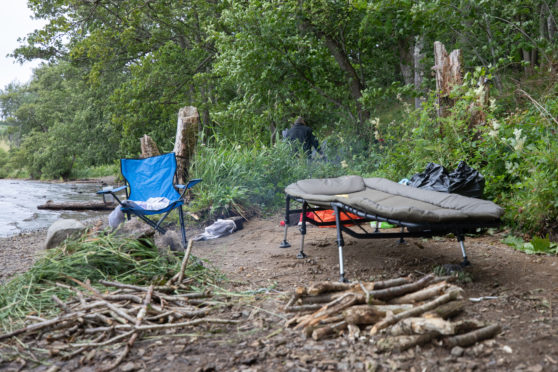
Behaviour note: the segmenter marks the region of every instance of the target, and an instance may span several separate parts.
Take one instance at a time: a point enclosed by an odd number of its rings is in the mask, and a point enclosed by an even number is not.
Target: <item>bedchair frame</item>
[[[300,249],[296,257],[301,258],[308,257],[304,251],[304,241],[307,223],[317,226],[336,226],[339,264],[340,281],[346,282],[343,258],[343,249],[344,245],[343,232],[353,237],[361,239],[374,239],[397,238],[403,243],[405,237],[423,237],[428,238],[453,233],[459,242],[463,258],[461,266],[470,265],[465,248],[464,242],[466,233],[474,232],[479,228],[487,228],[500,226],[500,218],[489,220],[481,220],[473,219],[465,221],[429,222],[422,223],[406,221],[401,219],[388,217],[365,211],[338,201],[334,201],[327,203],[320,201],[307,200],[303,198],[290,195],[287,192],[286,198],[284,238],[280,245],[281,249],[291,247],[287,240],[287,232],[291,215],[301,215],[301,221],[299,228],[301,235]],[[335,216],[335,221],[324,221],[316,214],[310,212],[332,209]],[[386,222],[400,227],[400,232],[381,232],[378,227],[378,222]],[[370,232],[360,225],[376,220],[376,227],[374,231]],[[299,202],[302,206],[298,208],[291,208],[291,201]],[[350,214],[357,215],[359,219],[351,218]]]

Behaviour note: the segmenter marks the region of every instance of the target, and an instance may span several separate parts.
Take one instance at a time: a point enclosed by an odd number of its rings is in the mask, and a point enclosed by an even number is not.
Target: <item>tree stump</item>
[[[462,67],[462,58],[461,49],[454,50],[448,55],[444,45],[440,42],[436,41],[434,44],[434,52],[435,64],[432,68],[435,72],[437,96],[437,105],[438,103],[437,113],[439,117],[443,117],[447,115],[448,108],[452,107],[454,102],[449,96],[450,93],[454,86],[463,84]]]
[[[187,106],[180,109],[178,115],[177,129],[174,148],[173,152],[175,153],[177,160],[177,166],[178,182],[183,184],[188,177],[188,171],[194,152],[197,141],[198,128],[200,120],[199,114],[197,108],[192,106]]]
[[[142,158],[146,158],[160,155],[160,152],[155,142],[150,136],[146,135],[145,135],[140,139],[141,149],[141,156]]]

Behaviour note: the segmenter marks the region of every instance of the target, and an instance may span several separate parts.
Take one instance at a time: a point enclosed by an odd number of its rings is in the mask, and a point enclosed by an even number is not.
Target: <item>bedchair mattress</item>
[[[504,211],[501,207],[490,201],[453,194],[420,189],[404,185],[382,178],[364,178],[353,175],[334,178],[300,180],[286,187],[285,192],[292,197],[302,199],[308,203],[320,206],[328,206],[333,202],[338,202],[370,214],[412,223],[483,222],[496,221],[501,217]]]

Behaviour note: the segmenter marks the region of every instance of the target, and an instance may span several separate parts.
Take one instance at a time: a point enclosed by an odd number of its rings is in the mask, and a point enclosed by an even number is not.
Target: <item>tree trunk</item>
[[[462,77],[461,58],[461,51],[458,49],[453,51],[448,55],[444,45],[440,42],[436,41],[434,44],[434,52],[435,64],[432,69],[435,71],[438,109],[437,110],[438,117],[443,117],[447,115],[447,109],[453,106],[453,102],[449,97],[450,92],[455,85],[461,85],[463,81]]]
[[[424,45],[424,37],[419,35],[415,39],[415,44],[413,50],[414,77],[414,87],[417,94],[415,98],[415,108],[420,108],[424,101],[424,97],[422,97],[422,91],[421,87],[424,77],[424,66],[422,62],[424,55],[423,51]]]
[[[400,59],[400,66],[401,72],[405,85],[409,85],[413,84],[412,57],[410,52],[411,48],[407,39],[399,39],[398,42],[398,48]]]
[[[150,136],[146,135],[145,135],[140,139],[141,149],[141,156],[142,158],[146,158],[160,155],[160,152],[155,142]]]
[[[197,108],[189,105],[180,109],[178,115],[177,129],[175,143],[173,151],[175,153],[177,160],[177,167],[178,183],[182,184],[187,180],[189,167],[192,160],[196,144],[200,118]]]

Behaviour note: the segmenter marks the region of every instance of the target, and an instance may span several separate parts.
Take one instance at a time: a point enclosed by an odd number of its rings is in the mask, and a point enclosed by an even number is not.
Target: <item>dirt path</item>
[[[296,259],[301,236],[295,228],[290,228],[288,238],[293,247],[284,250],[277,246],[284,236],[278,216],[267,220],[255,219],[245,223],[244,229],[224,238],[194,243],[193,254],[209,262],[227,275],[230,280],[225,286],[235,290],[259,292],[255,302],[245,303],[240,300],[230,308],[223,311],[244,322],[239,326],[210,326],[203,332],[188,332],[138,341],[120,370],[166,371],[173,370],[196,371],[315,371],[328,370],[351,371],[390,370],[433,371],[476,370],[517,371],[558,371],[558,257],[526,255],[500,243],[501,235],[467,238],[466,245],[472,265],[469,271],[472,282],[458,284],[464,288],[466,298],[488,296],[497,297],[477,302],[468,301],[466,312],[468,318],[498,322],[503,330],[495,339],[486,341],[464,350],[447,350],[434,343],[400,353],[376,354],[369,338],[352,341],[343,337],[318,342],[304,338],[300,332],[284,328],[284,322],[290,316],[280,311],[287,294],[297,285],[305,285],[318,280],[339,280],[335,230],[309,227],[304,251],[309,255],[304,259]],[[462,260],[458,243],[453,238],[423,239],[408,239],[404,245],[395,240],[361,240],[345,237],[345,273],[350,280],[373,280],[428,273],[436,266],[449,263],[457,264]],[[108,350],[87,359],[77,358],[62,365],[64,370],[93,371],[106,356],[118,351]]]

